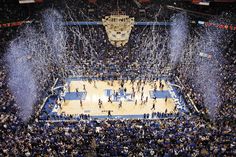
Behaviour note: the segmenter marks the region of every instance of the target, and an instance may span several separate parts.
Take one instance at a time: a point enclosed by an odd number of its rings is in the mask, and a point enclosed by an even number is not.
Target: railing
[[[199,111],[194,102],[188,93],[187,95],[186,93],[187,99],[188,100],[190,101],[190,105],[191,103],[192,105],[197,112],[199,113]],[[178,82],[182,87],[183,90],[184,88],[184,86],[178,77],[176,75],[176,79]]]
[[[51,94],[45,98],[38,111],[37,113],[36,111],[36,119],[39,118],[41,112],[45,104],[48,99],[49,98],[53,95]],[[51,91],[53,94],[53,89],[54,89],[58,81],[58,78],[57,78],[54,83],[52,87],[51,86]]]

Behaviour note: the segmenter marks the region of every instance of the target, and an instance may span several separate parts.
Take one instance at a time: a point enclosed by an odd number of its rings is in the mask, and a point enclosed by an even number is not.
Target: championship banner
[[[23,4],[34,3],[42,3],[44,1],[42,0],[19,0],[19,4]]]
[[[210,2],[205,1],[201,0],[192,0],[192,3],[197,5],[201,5],[208,6],[210,5]]]
[[[236,31],[236,26],[225,24],[218,24],[209,22],[205,22],[204,25],[208,27],[215,27],[220,29],[231,30]]]
[[[215,27],[221,29],[229,30],[236,31],[236,25],[228,24],[220,24],[208,22],[200,21],[198,21],[198,24],[203,25],[206,27]]]
[[[0,23],[0,28],[8,27],[12,27],[19,26],[26,23],[30,23],[33,21],[16,21],[18,22],[4,23]]]

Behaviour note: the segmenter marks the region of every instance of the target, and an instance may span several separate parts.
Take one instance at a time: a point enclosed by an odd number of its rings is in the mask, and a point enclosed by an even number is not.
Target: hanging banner
[[[236,25],[230,24],[219,24],[210,22],[198,21],[197,23],[201,25],[204,25],[206,27],[215,27],[221,29],[229,30],[236,31]]]
[[[30,23],[33,21],[16,21],[18,22],[4,23],[0,23],[0,28],[8,27],[12,27],[19,26],[26,23]]]
[[[19,3],[22,4],[35,3],[42,3],[44,1],[42,0],[19,0]]]
[[[192,3],[197,5],[201,5],[208,6],[210,5],[210,2],[207,2],[199,0],[193,0]]]
[[[233,30],[236,31],[236,26],[225,24],[219,24],[208,22],[204,22],[204,25],[208,27],[215,27],[221,29],[229,30]]]

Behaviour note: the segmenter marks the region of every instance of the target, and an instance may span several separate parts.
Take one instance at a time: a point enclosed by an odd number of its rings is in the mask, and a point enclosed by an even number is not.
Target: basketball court
[[[165,80],[161,80],[145,82],[143,80],[129,81],[131,80],[126,81],[116,80],[112,81],[108,80],[91,80],[81,79],[68,79],[65,85],[64,84],[64,89],[61,93],[59,102],[60,106],[56,105],[52,110],[52,112],[58,115],[66,115],[77,116],[81,114],[88,114],[92,117],[99,118],[107,118],[110,113],[111,117],[136,118],[143,118],[144,113],[150,115],[155,112],[158,113],[175,113],[179,112],[178,103],[174,99],[173,92],[171,92],[172,88],[169,82]]]

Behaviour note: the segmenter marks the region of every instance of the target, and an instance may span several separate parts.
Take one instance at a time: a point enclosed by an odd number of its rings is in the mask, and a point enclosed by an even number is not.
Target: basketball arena
[[[0,152],[0,156],[12,157],[16,156],[37,157],[161,157],[181,156],[186,157],[231,157],[236,156],[235,126],[236,116],[236,0],[65,0],[0,0]]]

